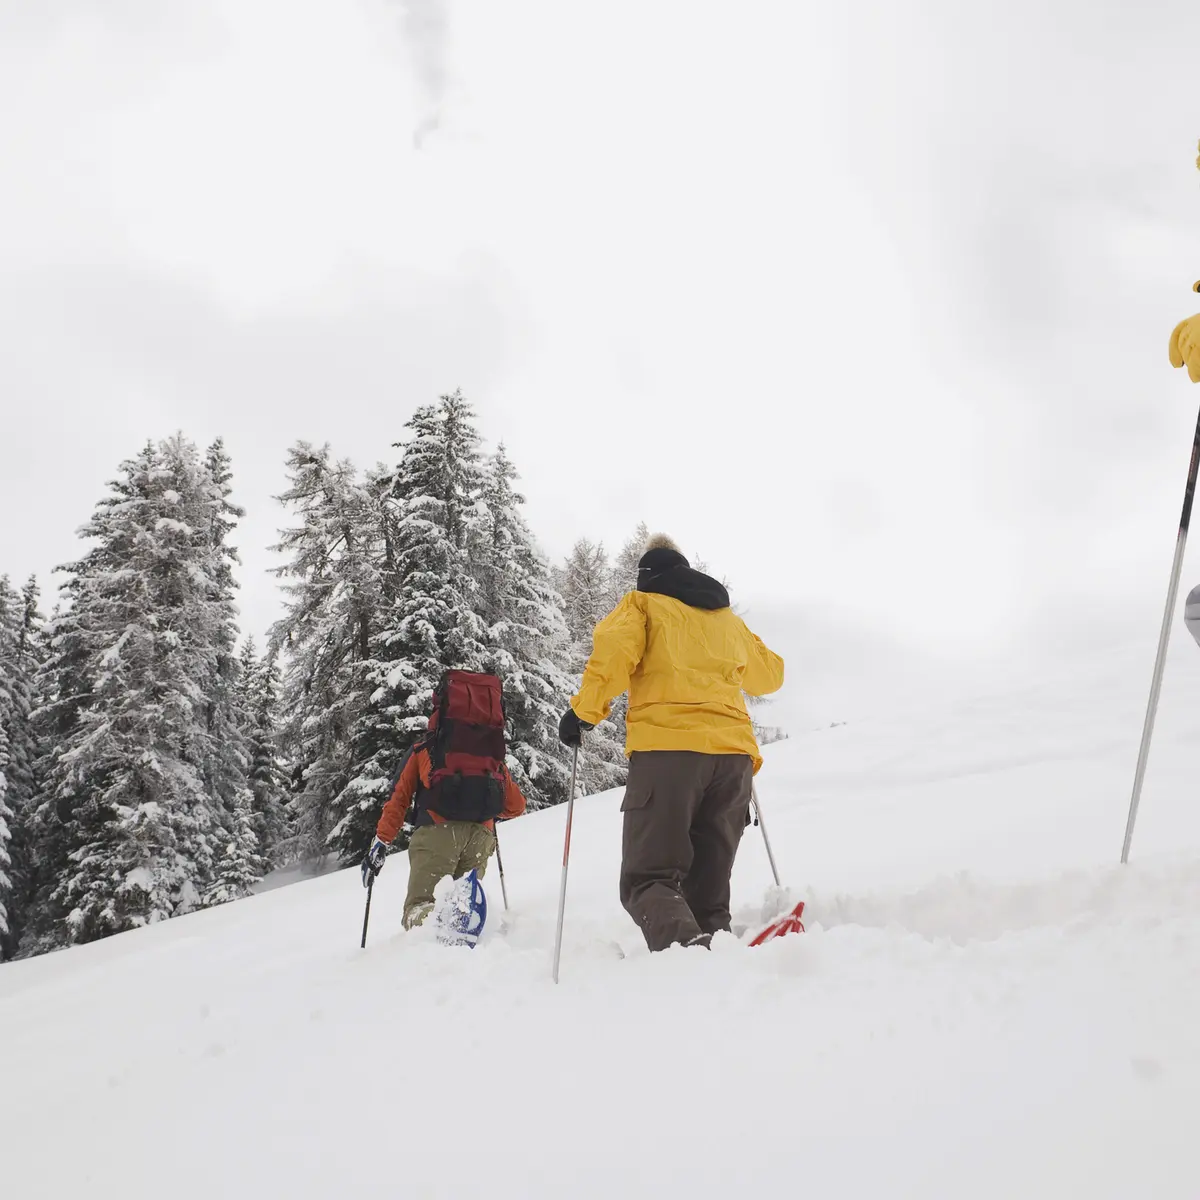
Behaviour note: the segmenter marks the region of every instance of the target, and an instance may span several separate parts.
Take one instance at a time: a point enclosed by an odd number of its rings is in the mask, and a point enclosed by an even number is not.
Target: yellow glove
[[[1200,383],[1200,313],[1179,323],[1171,335],[1169,346],[1169,356],[1172,367],[1178,368],[1187,365],[1189,377],[1193,383]]]

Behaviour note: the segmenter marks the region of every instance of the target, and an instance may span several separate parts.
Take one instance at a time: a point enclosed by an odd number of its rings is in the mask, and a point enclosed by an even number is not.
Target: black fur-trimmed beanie
[[[690,567],[689,562],[672,539],[664,534],[656,533],[648,538],[642,555],[638,562],[638,585],[640,589],[642,585],[665,571],[678,567]]]

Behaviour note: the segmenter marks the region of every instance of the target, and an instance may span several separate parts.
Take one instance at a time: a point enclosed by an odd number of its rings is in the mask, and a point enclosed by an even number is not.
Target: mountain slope
[[[1190,1124],[1200,1105],[1200,1032],[1194,1021],[1194,980],[1200,976],[1199,660],[1176,648],[1130,867],[1116,866],[1150,662],[1140,647],[1059,677],[998,685],[996,693],[810,733],[768,748],[758,787],[784,881],[808,900],[809,933],[750,950],[728,936],[701,950],[648,955],[616,899],[620,795],[591,796],[577,804],[561,985],[548,979],[565,811],[529,816],[501,830],[512,911],[502,924],[499,882],[489,871],[490,929],[477,951],[450,950],[399,928],[406,860],[391,859],[376,887],[368,950],[358,950],[363,894],[356,871],[334,874],[90,946],[0,968],[0,1077],[0,1172],[3,1193],[23,1197],[325,1197],[351,1186],[383,1195],[540,1197],[788,1195],[922,1197],[1192,1196],[1199,1163]],[[735,874],[735,920],[756,924],[774,898],[759,829],[749,828]]]

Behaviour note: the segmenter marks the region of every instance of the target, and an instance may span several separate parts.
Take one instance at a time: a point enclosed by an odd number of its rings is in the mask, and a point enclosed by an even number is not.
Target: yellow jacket
[[[1192,383],[1200,383],[1200,313],[1179,323],[1172,333],[1169,345],[1169,357],[1172,367],[1179,368],[1186,365]],[[1195,289],[1200,292],[1200,282]]]
[[[757,773],[762,761],[742,692],[757,696],[771,693],[783,686],[783,659],[768,649],[730,608],[700,609],[666,595],[636,591],[627,594],[593,632],[593,651],[585,667],[581,688],[570,704],[580,720],[594,725],[609,715],[612,699],[629,690],[626,751],[674,750],[750,755]]]

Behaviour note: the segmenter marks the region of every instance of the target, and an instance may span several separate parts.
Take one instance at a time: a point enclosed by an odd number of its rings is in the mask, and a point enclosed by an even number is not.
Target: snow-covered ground
[[[809,932],[752,950],[728,936],[701,950],[648,955],[616,899],[620,796],[591,796],[577,805],[561,985],[549,981],[564,809],[528,817],[501,830],[511,909],[502,932],[499,881],[489,872],[490,929],[477,951],[444,948],[398,924],[407,863],[391,859],[376,888],[368,950],[357,948],[364,896],[355,870],[268,890],[245,902],[0,970],[0,1073],[20,1082],[0,1089],[0,1191],[6,1197],[170,1198],[379,1196],[628,1197],[1194,1197],[1200,1194],[1200,1021],[1200,652],[1177,636],[1130,867],[1117,864],[1153,648],[1107,649],[1082,670],[979,689],[967,699],[852,721],[769,747],[759,791],[785,882],[808,902]],[[736,919],[757,922],[771,884],[759,831],[749,828],[735,875]],[[789,687],[803,688],[803,664],[789,662]]]

